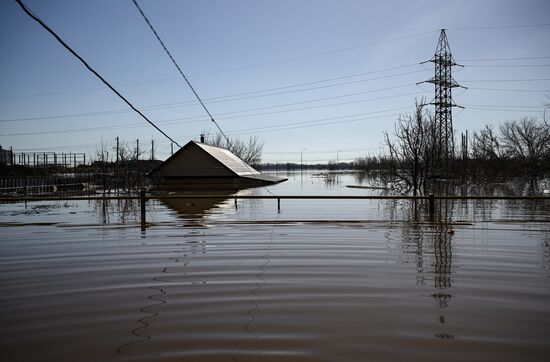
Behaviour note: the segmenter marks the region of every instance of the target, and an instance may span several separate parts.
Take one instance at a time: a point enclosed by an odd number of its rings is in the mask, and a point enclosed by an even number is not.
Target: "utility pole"
[[[118,163],[119,146],[118,141],[118,137],[117,135],[116,142],[116,163]]]
[[[170,145],[171,147],[171,155],[173,155],[173,143],[172,141]]]
[[[305,148],[301,150],[300,153],[300,169],[302,173],[303,167],[303,151],[304,151],[307,149]]]
[[[446,34],[445,29],[442,29],[440,35],[435,54],[431,60],[420,63],[432,62],[435,66],[435,73],[432,78],[419,84],[426,82],[434,84],[435,88],[435,94],[434,99],[428,104],[435,105],[436,141],[434,148],[434,160],[438,165],[447,167],[449,160],[454,158],[454,141],[452,117],[452,108],[457,107],[464,108],[455,104],[452,98],[452,88],[461,87],[452,77],[452,66],[463,66],[456,63],[452,56],[449,43]]]
[[[154,159],[154,140],[151,140],[151,161],[155,160]]]
[[[136,142],[136,160],[140,159],[139,158],[139,139],[137,139]]]
[[[119,159],[119,138],[117,135],[116,140],[116,162],[118,165]]]

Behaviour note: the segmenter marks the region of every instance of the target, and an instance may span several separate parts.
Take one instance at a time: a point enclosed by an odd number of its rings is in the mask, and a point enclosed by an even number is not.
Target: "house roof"
[[[264,175],[247,164],[233,153],[226,149],[193,141],[190,141],[162,163],[150,172],[149,175],[157,173],[162,175],[167,173],[171,176],[180,177],[198,177],[205,176],[209,177],[224,176],[230,176],[247,178],[272,183],[284,181],[285,179]]]
[[[233,153],[226,149],[202,143],[191,141],[215,158],[230,170],[239,176],[245,176],[260,175],[260,172],[259,172],[247,164]]]

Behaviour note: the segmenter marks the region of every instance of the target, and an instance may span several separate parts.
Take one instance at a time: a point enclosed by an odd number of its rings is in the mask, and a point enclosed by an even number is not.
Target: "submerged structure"
[[[175,191],[193,189],[211,190],[224,189],[238,189],[275,184],[287,180],[263,174],[253,168],[238,157],[226,149],[197,142],[190,141],[148,174],[153,181],[156,188]]]

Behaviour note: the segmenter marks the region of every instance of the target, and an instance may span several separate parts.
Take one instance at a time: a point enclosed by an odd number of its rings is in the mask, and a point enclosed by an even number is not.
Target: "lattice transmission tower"
[[[453,59],[445,30],[442,28],[435,53],[432,59],[421,63],[433,62],[435,66],[435,74],[431,79],[417,83],[419,84],[427,82],[435,85],[435,94],[434,99],[428,104],[435,105],[436,137],[434,147],[434,152],[435,160],[441,165],[447,165],[449,160],[454,158],[454,138],[453,134],[452,107],[462,107],[455,104],[452,97],[452,88],[462,87],[452,78],[452,66],[460,66]]]

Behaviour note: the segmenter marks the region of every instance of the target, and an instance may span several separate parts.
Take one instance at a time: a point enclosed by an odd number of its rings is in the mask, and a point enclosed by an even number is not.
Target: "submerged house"
[[[238,189],[275,184],[287,179],[264,175],[247,164],[234,154],[226,149],[197,142],[190,141],[148,174],[158,189],[173,190],[201,189],[205,190],[228,189]]]

